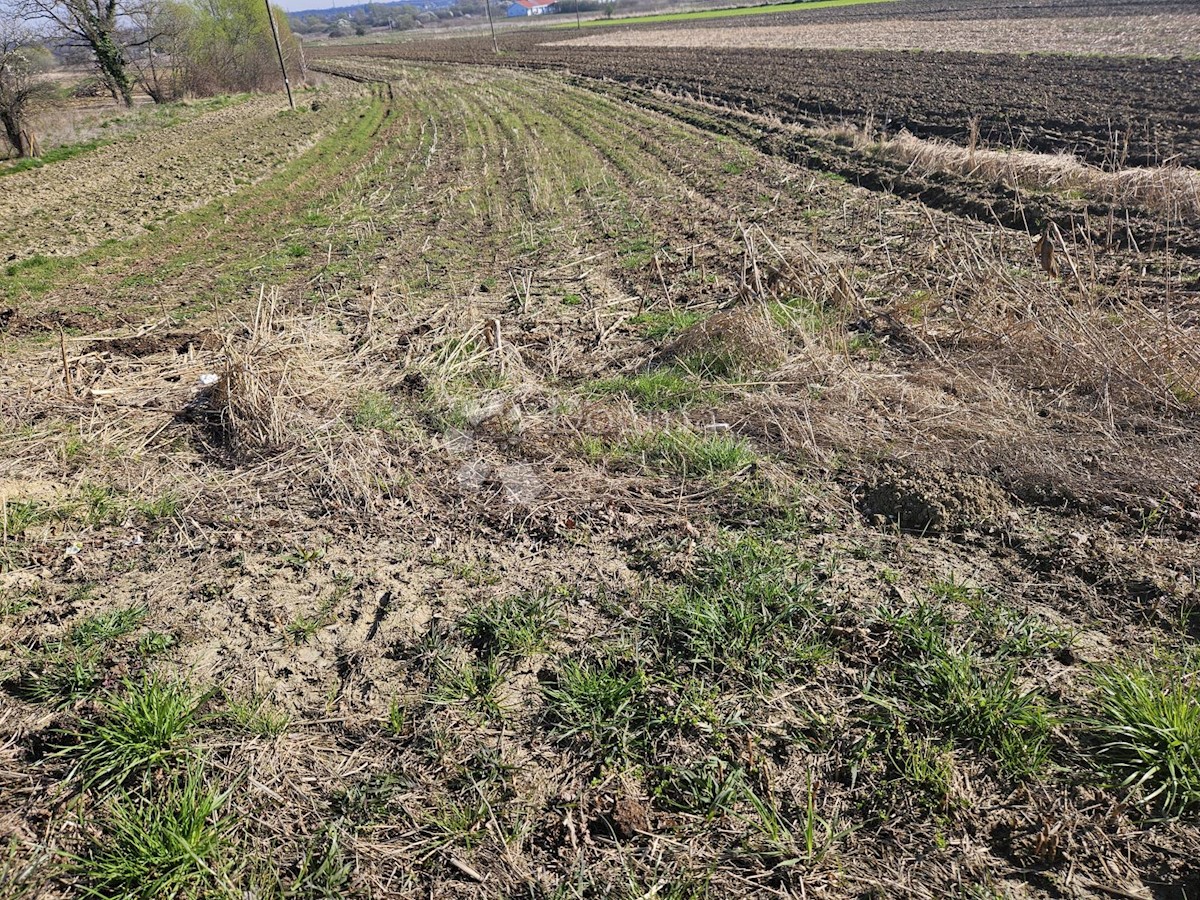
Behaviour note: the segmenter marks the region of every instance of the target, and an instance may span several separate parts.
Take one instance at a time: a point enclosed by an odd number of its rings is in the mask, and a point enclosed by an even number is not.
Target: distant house
[[[507,17],[538,15],[551,12],[557,0],[515,0],[507,7]]]

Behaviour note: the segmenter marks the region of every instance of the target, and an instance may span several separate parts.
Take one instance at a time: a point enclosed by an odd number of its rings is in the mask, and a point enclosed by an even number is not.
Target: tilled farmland
[[[0,240],[16,260],[31,250],[50,256],[84,250],[105,238],[125,238],[189,208],[195,208],[257,179],[281,162],[304,150],[315,138],[310,121],[301,123],[280,111],[275,100],[261,98],[240,103],[174,127],[161,129],[150,139],[128,138],[54,171],[54,179],[36,171],[6,176],[0,199]]]
[[[1191,898],[1200,890],[1200,584],[1200,180],[1190,167],[1103,167],[966,140],[961,145],[741,104],[696,86],[562,70],[541,53],[602,61],[602,48],[553,48],[528,35],[498,66],[461,39],[334,52],[310,61],[328,83],[287,113],[280,98],[258,98],[171,129],[2,179],[2,202],[26,217],[5,226],[0,306],[0,898],[867,898]]]
[[[1132,57],[1194,56],[1200,53],[1200,13],[1155,17],[1136,13],[1120,18],[1083,17],[1050,19],[1040,18],[984,19],[976,22],[881,19],[872,25],[856,23],[852,28],[843,23],[763,26],[725,24],[721,29],[668,27],[602,32],[561,42],[569,46],[623,48],[637,47],[711,49],[715,47],[772,50],[819,49],[957,51],[1024,53],[1084,53]]]
[[[1200,161],[1200,66],[1193,47],[1190,58],[1145,58],[987,53],[760,49],[728,46],[721,36],[725,28],[746,28],[746,18],[680,24],[690,34],[709,35],[709,46],[638,46],[638,28],[629,31],[630,47],[607,29],[587,40],[604,46],[575,46],[571,29],[507,34],[500,64],[562,69],[584,75],[681,93],[800,124],[866,122],[891,132],[905,129],[919,136],[966,142],[974,135],[991,146],[1076,154],[1095,164],[1150,165],[1171,161],[1194,166]],[[489,38],[479,37],[407,42],[322,51],[426,61],[495,63]],[[810,20],[881,29],[889,13],[940,21],[951,15],[930,4],[886,4],[792,14]],[[964,5],[983,23],[1007,16],[1028,14],[1037,22],[1065,6],[1073,17],[1107,5],[1036,4],[1014,10],[988,2]],[[1186,3],[1136,4],[1143,14],[1195,13]],[[758,25],[771,30],[797,21],[784,15]],[[1114,4],[1115,9],[1127,13],[1133,6]]]

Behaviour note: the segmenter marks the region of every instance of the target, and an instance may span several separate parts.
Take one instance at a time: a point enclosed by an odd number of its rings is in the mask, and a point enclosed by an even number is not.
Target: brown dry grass
[[[1073,195],[1123,208],[1143,208],[1154,212],[1168,221],[1193,223],[1200,219],[1200,172],[1188,167],[1168,164],[1153,168],[1125,167],[1110,171],[1086,164],[1067,153],[1053,155],[960,146],[946,142],[918,138],[906,132],[882,138],[873,137],[858,129],[830,128],[815,132],[850,141],[858,149],[907,165],[914,171],[927,176],[942,172],[953,172],[967,177],[1000,182],[1031,190]]]
[[[223,342],[221,374],[208,399],[222,440],[240,461],[248,461],[311,442],[331,417],[336,418],[336,409],[345,393],[344,349],[332,343],[327,328],[317,319],[281,315],[277,290],[268,297],[262,290],[251,322],[232,322],[232,335]]]
[[[1035,496],[1040,485],[1053,484],[1081,504],[1152,508],[1162,503],[1189,522],[1192,487],[1178,476],[1200,462],[1194,447],[1177,445],[1200,408],[1200,340],[1192,326],[1131,296],[1114,306],[1111,297],[1080,289],[1069,276],[1060,282],[1014,267],[1009,252],[980,242],[976,234],[948,218],[930,222],[941,272],[952,273],[952,283],[972,286],[968,300],[930,306],[932,293],[914,293],[879,268],[867,284],[847,264],[794,244],[785,252],[761,237],[757,244],[768,248],[755,265],[778,274],[763,299],[774,300],[798,295],[810,298],[818,311],[801,317],[791,308],[793,348],[786,363],[766,379],[784,385],[811,385],[810,398],[791,390],[787,401],[779,405],[747,393],[747,418],[776,418],[776,426],[756,428],[790,434],[799,448],[825,461],[845,453],[898,456],[918,464],[1000,473],[1004,486],[1018,495]],[[906,358],[903,375],[862,362],[864,346]],[[854,330],[845,338],[848,323],[867,341],[852,351]],[[1106,459],[1103,473],[1095,470],[1098,457]]]

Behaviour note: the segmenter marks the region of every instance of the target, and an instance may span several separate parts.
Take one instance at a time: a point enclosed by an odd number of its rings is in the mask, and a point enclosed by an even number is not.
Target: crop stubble
[[[143,312],[145,320],[70,342],[65,380],[58,347],[14,337],[0,384],[6,493],[40,503],[97,482],[111,488],[117,512],[49,518],[11,543],[5,618],[4,828],[20,862],[45,845],[90,855],[71,810],[44,804],[67,765],[43,749],[101,717],[91,698],[55,715],[28,699],[28,674],[86,615],[145,603],[148,626],[179,641],[158,663],[113,645],[105,673],[157,666],[213,686],[199,740],[213,777],[235,792],[222,876],[243,890],[399,896],[612,896],[945,895],[966,882],[1039,897],[1056,890],[1189,891],[1199,878],[1195,821],[1155,825],[1083,774],[1016,779],[953,727],[911,736],[865,699],[893,674],[914,602],[945,596],[1006,640],[1022,615],[1080,633],[1068,652],[1034,649],[1020,675],[1067,709],[1089,703],[1087,666],[1194,640],[1197,509],[1194,338],[1159,301],[1180,283],[1180,262],[1169,251],[1115,247],[1076,281],[1040,274],[1027,234],[853,186],[701,126],[711,110],[571,83],[555,74],[431,67],[369,59],[326,60],[327,69],[390,84],[294,161],[287,203],[269,203],[270,180],[240,188],[220,215],[175,220],[177,248],[132,240],[81,290],[68,274],[19,304],[47,315],[87,294],[120,293],[94,328]],[[665,644],[687,609],[661,603],[719,578],[724,564],[777,601],[803,587],[815,632],[794,631],[798,609],[741,639],[793,641],[759,691],[744,688],[735,642],[679,655]],[[763,372],[718,355],[700,360],[705,377],[666,368],[679,407],[634,390],[637,376],[662,374],[672,323],[759,301],[774,311]],[[628,692],[611,702],[608,738],[628,756],[606,765],[595,722],[577,727],[560,697],[599,671]],[[228,439],[229,422],[206,415],[199,374],[233,372],[269,395],[243,393],[234,412],[274,426]],[[894,757],[926,763],[947,779],[931,808],[889,779]],[[160,348],[95,340],[162,331],[147,292],[165,297],[178,326],[210,330],[217,342],[165,335]],[[230,726],[237,697],[287,713],[282,726]],[[204,288],[221,290],[222,311],[195,311],[192,255],[208,247]],[[498,605],[514,597],[531,637],[497,637]],[[85,790],[76,810],[104,840],[106,798]],[[743,571],[722,546],[745,540],[771,565]],[[170,493],[180,506],[162,521],[129,504]],[[76,876],[33,867],[51,895],[71,895]],[[1075,760],[1075,723],[1050,738],[1056,759]],[[288,262],[228,271],[280,253]]]

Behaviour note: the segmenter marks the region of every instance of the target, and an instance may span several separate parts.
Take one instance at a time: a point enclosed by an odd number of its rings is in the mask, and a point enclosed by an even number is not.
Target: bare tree
[[[168,102],[179,98],[185,90],[189,34],[194,25],[195,14],[191,7],[176,0],[145,0],[128,13],[137,37],[130,42],[129,66],[137,73],[137,81],[156,103]]]
[[[0,122],[4,135],[20,157],[38,156],[38,145],[29,116],[38,101],[50,94],[50,88],[36,79],[35,67],[34,36],[28,29],[16,22],[0,19]]]
[[[26,20],[40,19],[53,23],[69,37],[90,50],[113,97],[132,106],[133,81],[128,71],[128,61],[125,48],[120,40],[121,20],[126,13],[117,0],[19,0],[15,7]]]

